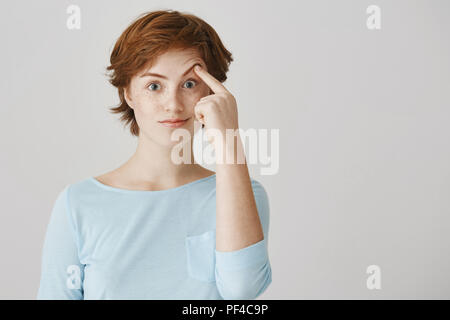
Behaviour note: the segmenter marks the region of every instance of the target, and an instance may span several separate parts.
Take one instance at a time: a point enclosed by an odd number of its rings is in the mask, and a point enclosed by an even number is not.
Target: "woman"
[[[205,169],[193,161],[192,138],[184,141],[182,153],[189,161],[175,163],[172,150],[179,143],[170,138],[174,130],[183,130],[193,136],[195,122],[202,124],[206,131],[215,130],[225,136],[226,129],[238,129],[236,100],[223,85],[232,58],[211,26],[193,15],[168,10],[146,13],[133,22],[118,39],[110,58],[111,65],[106,69],[113,71],[110,81],[118,90],[121,105],[111,111],[122,114],[121,120],[130,125],[131,134],[139,138],[136,153],[125,163],[113,171],[68,185],[60,193],[54,205],[43,248],[41,278],[37,299],[254,299],[264,291],[271,282],[271,270],[267,248],[269,217],[269,204],[267,195],[262,185],[249,177],[247,164],[227,161],[225,157],[244,151],[239,137],[235,146],[227,139],[210,134],[218,160],[216,172]],[[197,71],[193,66],[202,67]]]

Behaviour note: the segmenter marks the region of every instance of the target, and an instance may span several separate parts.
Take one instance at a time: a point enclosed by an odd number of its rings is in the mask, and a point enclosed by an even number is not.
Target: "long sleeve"
[[[83,300],[83,292],[84,268],[79,259],[76,232],[71,222],[69,199],[68,195],[70,186],[66,186],[59,194],[54,205],[46,233],[42,251],[41,274],[40,285],[36,299],[52,299],[61,300],[65,299],[74,300]]]
[[[216,284],[219,292],[222,297],[227,300],[245,300],[254,299],[266,290],[272,281],[272,275],[268,252],[268,241],[269,219],[270,208],[267,194],[263,186],[257,181],[252,179],[252,186],[258,211],[264,234],[264,239],[258,242],[238,250],[229,252],[222,252],[215,250],[216,260],[215,270]]]

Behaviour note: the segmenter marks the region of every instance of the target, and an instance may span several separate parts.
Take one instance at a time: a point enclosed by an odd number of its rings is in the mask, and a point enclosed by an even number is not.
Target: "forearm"
[[[225,252],[238,250],[261,241],[264,237],[261,223],[259,217],[246,161],[240,164],[235,159],[232,164],[223,161],[216,164],[216,250]],[[232,143],[222,143],[223,152],[221,156],[226,157],[227,153],[233,156],[240,152],[244,153],[241,139],[238,134],[237,142],[233,147]]]

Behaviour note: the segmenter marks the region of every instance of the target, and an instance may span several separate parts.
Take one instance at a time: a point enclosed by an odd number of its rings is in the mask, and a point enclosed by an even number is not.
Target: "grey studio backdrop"
[[[269,245],[273,282],[258,299],[413,299],[450,298],[450,196],[449,144],[450,94],[450,1],[363,1],[196,1],[10,1],[2,3],[1,18],[1,154],[0,160],[2,201],[0,230],[1,264],[0,299],[34,299],[39,285],[41,253],[45,232],[56,196],[65,185],[112,170],[128,159],[135,150],[136,141],[108,109],[119,101],[116,91],[108,82],[104,74],[114,42],[128,24],[141,13],[159,9],[172,9],[195,14],[214,26],[234,58],[225,85],[237,98],[240,128],[279,129],[279,171],[272,175],[261,175],[261,164],[250,165],[250,175],[264,185],[269,195],[271,214],[270,218]],[[66,25],[69,14],[65,11],[73,3],[81,8],[81,29],[69,30]],[[366,8],[376,4],[380,9],[381,29],[368,29]],[[367,267],[377,265],[381,287],[369,289]]]

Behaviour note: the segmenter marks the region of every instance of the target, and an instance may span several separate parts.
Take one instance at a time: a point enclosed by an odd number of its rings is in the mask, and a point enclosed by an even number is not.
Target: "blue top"
[[[254,299],[266,290],[272,279],[268,251],[269,203],[266,191],[258,181],[251,179],[252,186],[265,239],[239,250],[224,252],[215,250],[216,204],[216,174],[207,177],[170,189],[154,191],[127,190],[108,186],[91,177],[66,186],[59,194],[54,205],[46,233],[42,254],[41,276],[37,299]]]

